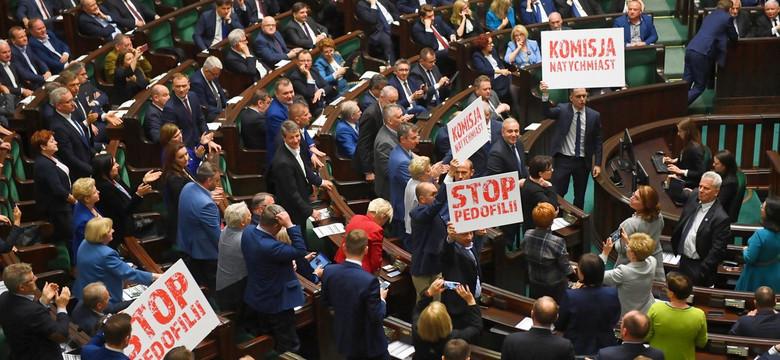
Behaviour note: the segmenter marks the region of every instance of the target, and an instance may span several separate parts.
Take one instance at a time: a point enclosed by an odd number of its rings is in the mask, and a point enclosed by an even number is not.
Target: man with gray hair
[[[314,171],[308,155],[301,146],[301,137],[299,125],[288,119],[280,127],[283,143],[278,146],[278,153],[274,156],[271,166],[272,179],[276,187],[277,202],[289,212],[293,223],[304,228],[308,217],[311,216],[318,221],[322,216],[311,204],[309,200],[313,192],[312,185],[328,190],[332,190],[332,182],[324,180]]]
[[[183,258],[198,284],[206,286],[210,289],[215,289],[217,268],[219,239],[221,234],[221,221],[219,211],[213,197],[217,199],[221,198],[222,194],[215,191],[220,182],[220,174],[216,166],[210,162],[204,162],[197,168],[196,182],[187,183],[182,190],[179,198],[178,217],[177,245],[184,254]]]
[[[223,67],[222,62],[216,56],[209,56],[204,62],[200,70],[193,73],[190,77],[190,82],[191,90],[196,93],[201,103],[205,105],[206,109],[206,122],[213,122],[226,106],[228,98],[227,95],[220,84],[218,79]]]
[[[338,154],[342,157],[351,159],[354,155],[356,149],[359,136],[358,129],[359,123],[358,121],[362,115],[362,111],[356,102],[352,100],[342,102],[340,109],[340,119],[337,125],[336,145]]]
[[[12,52],[9,43],[5,40],[0,39],[0,83],[8,89],[10,93],[19,97],[26,97],[31,95],[33,91],[24,87],[24,85],[17,69],[17,65],[14,61],[12,64]]]
[[[74,180],[79,178],[91,176],[92,172],[91,161],[95,154],[92,145],[95,137],[90,136],[88,128],[82,123],[82,119],[75,115],[75,99],[71,92],[65,87],[53,90],[49,97],[51,102],[55,107],[54,117],[50,121],[49,128],[53,131],[59,148],[58,157],[70,169],[70,178]]]
[[[109,312],[109,305],[110,295],[105,285],[101,282],[93,282],[84,287],[82,291],[82,299],[71,312],[71,322],[75,323],[85,332],[91,336],[94,336],[96,332],[95,325],[102,316]]]
[[[731,242],[730,219],[717,198],[722,181],[720,175],[713,171],[708,171],[702,175],[697,189],[683,195],[686,199],[679,221],[675,228],[671,239],[674,253],[680,255],[680,272],[689,276],[695,286],[709,286],[713,284],[718,266],[725,256],[727,244]]]
[[[236,311],[240,313],[243,307],[243,296],[246,285],[246,279],[247,273],[246,266],[241,248],[241,238],[243,230],[251,224],[251,212],[244,201],[229,205],[224,212],[224,217],[227,224],[219,238],[216,283],[217,301],[221,311]]]
[[[391,151],[399,144],[398,132],[400,124],[407,121],[405,120],[402,107],[396,104],[389,104],[383,108],[384,126],[378,132],[373,147],[374,158],[375,188],[376,195],[390,201],[390,188],[388,168],[388,164]]]
[[[255,82],[266,76],[270,70],[252,54],[248,47],[247,37],[243,29],[235,29],[230,32],[228,36],[230,48],[226,49],[224,56],[226,70],[239,74],[250,76]]]
[[[99,36],[106,41],[110,41],[117,35],[122,33],[110,12],[100,6],[96,0],[81,0],[81,11],[78,20],[78,31],[83,34],[89,34],[93,36]]]
[[[369,86],[368,91],[361,99],[359,104],[360,110],[364,112],[370,105],[378,101],[379,96],[382,90],[388,83],[388,79],[384,75],[380,74],[375,74],[369,81]]]
[[[272,194],[265,192],[262,192],[255,194],[251,200],[249,208],[252,214],[251,217],[251,225],[258,225],[260,221],[260,217],[262,213],[268,205],[275,204],[275,198]]]

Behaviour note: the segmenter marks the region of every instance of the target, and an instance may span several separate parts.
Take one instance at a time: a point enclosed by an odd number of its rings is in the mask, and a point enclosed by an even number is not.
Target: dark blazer
[[[741,199],[736,199],[738,190],[738,182],[736,176],[726,176],[722,178],[722,182],[718,196],[718,199],[724,209],[729,215],[732,222],[737,222],[739,213],[738,211],[732,214],[731,209],[737,202],[741,203]]]
[[[178,229],[178,209],[180,195],[183,188],[186,184],[192,181],[188,176],[171,176],[166,178],[163,193],[166,204],[166,208],[169,214],[177,214],[176,216],[169,216],[166,220],[166,231],[167,237],[170,242],[175,243]]]
[[[18,237],[24,232],[24,229],[16,225],[12,225],[10,231],[8,235],[5,239],[0,238],[0,253],[4,253],[3,254],[11,252],[16,245]]]
[[[754,37],[754,26],[749,14],[745,11],[740,10],[737,16],[734,21],[737,25],[738,29],[738,34],[739,38],[747,38]]]
[[[571,342],[567,339],[553,335],[551,331],[547,329],[532,327],[529,331],[512,333],[506,336],[501,350],[502,356],[502,360],[541,359],[553,360],[574,359],[574,354]]]
[[[58,168],[53,161],[41,154],[37,154],[35,158],[34,166],[33,170],[35,182],[35,204],[37,209],[43,212],[62,211],[72,211],[73,206],[66,201],[71,192],[71,187],[70,180],[67,174]]]
[[[473,343],[478,340],[483,327],[481,313],[478,305],[468,306],[467,317],[467,326],[461,329],[453,329],[451,333],[446,337],[436,342],[430,342],[420,339],[418,332],[418,324],[419,318],[424,309],[433,302],[433,298],[426,296],[423,292],[413,311],[412,326],[412,331],[413,341],[415,349],[414,360],[438,360],[442,359],[444,347],[449,340],[454,339],[463,339],[468,342]]]
[[[587,14],[587,16],[599,15],[604,14],[604,12],[600,4],[593,0],[578,0],[582,8]],[[562,18],[570,18],[575,17],[574,11],[572,10],[573,4],[569,5],[566,0],[555,0],[554,2],[555,6],[560,14]]]
[[[442,276],[449,281],[454,281],[466,285],[471,289],[476,289],[476,281],[478,276],[482,279],[480,265],[480,257],[483,244],[483,238],[475,235],[472,242],[472,249],[470,250],[474,256],[476,263],[454,240],[450,243],[448,239],[443,241],[441,257]],[[454,291],[445,291],[441,296],[441,300],[446,306],[449,314],[455,317],[468,311],[468,307],[465,301]],[[454,323],[453,328],[461,328]],[[443,187],[440,191],[446,192]]]
[[[772,37],[772,33],[771,30],[773,25],[770,19],[765,15],[761,15],[756,19],[754,28],[753,29],[753,37]],[[725,48],[725,44],[721,47],[719,43],[719,48]]]
[[[460,25],[453,23],[448,18],[447,21],[450,26],[455,32],[458,39],[464,39],[478,36],[480,34],[485,33],[485,31],[481,24],[479,20],[472,18],[468,19],[471,23],[473,28],[471,32],[466,32],[464,28],[464,36],[457,36],[457,30]]]
[[[155,143],[159,143],[160,129],[163,123],[163,110],[159,108],[150,101],[149,102],[144,118],[143,126],[145,135],[148,140]]]
[[[702,175],[707,167],[704,161],[704,152],[702,148],[698,146],[690,146],[681,152],[677,166],[681,169],[688,169],[688,175],[681,178],[685,181],[685,186],[689,188],[697,188]]]
[[[406,97],[401,81],[397,77],[396,75],[392,75],[388,80],[388,85],[395,87],[398,92],[398,99],[397,104],[405,109],[410,110],[410,104]],[[415,79],[410,76],[407,79],[410,90],[413,93],[419,89],[422,83]],[[420,106],[425,107],[427,104],[424,97],[423,98],[416,100],[415,103]]]
[[[438,67],[435,64],[431,71],[435,83],[431,83],[430,77],[428,76],[427,71],[421,65],[417,64],[411,69],[409,77],[415,79],[417,82],[426,84],[428,87],[425,98],[426,103],[433,105],[437,105],[441,103],[441,101],[447,99],[449,95],[449,90],[447,86],[443,86],[438,89],[435,89],[435,84],[443,77]],[[438,92],[438,98],[436,95]]]
[[[266,146],[267,154],[267,163],[270,164],[273,160],[276,148],[276,138],[282,123],[288,119],[288,108],[275,97],[274,98],[266,111],[265,115],[266,123],[265,121],[267,148]]]
[[[44,19],[36,3],[36,0],[19,0],[15,13],[16,19],[20,21],[25,18],[30,19],[37,18]],[[42,0],[51,18],[44,20],[44,23],[48,29],[53,29],[54,21],[59,11],[63,9],[62,2],[55,0]]]
[[[325,267],[322,279],[322,297],[323,303],[332,305],[334,313],[334,337],[340,354],[353,358],[373,358],[384,354],[387,359],[387,340],[382,323],[386,313],[386,303],[381,300],[379,283],[376,277],[364,270],[360,265],[345,261],[343,264],[332,264]]]
[[[86,140],[71,124],[71,122],[58,113],[56,111],[50,125],[50,129],[55,132],[55,138],[58,143],[59,150],[57,153],[58,157],[69,168],[71,181],[75,181],[80,178],[85,177],[90,177],[92,173],[91,161],[95,153],[92,147],[92,139]],[[79,125],[85,133],[89,130],[79,121]],[[73,118],[73,113],[70,117]]]
[[[60,62],[60,56],[58,56],[48,48],[37,38],[30,35],[28,38],[28,46],[37,57],[46,64],[53,74],[58,73],[64,69],[64,64]],[[59,54],[70,53],[69,46],[59,39],[52,30],[48,30],[47,33],[49,42]]]
[[[356,149],[359,136],[358,132],[350,126],[347,122],[342,119],[337,123],[336,132],[337,132],[336,139],[336,145],[338,154],[342,157],[349,158],[353,157]],[[359,131],[359,121],[355,126]]]
[[[418,12],[420,5],[419,0],[397,0],[396,5],[397,9],[403,14],[413,14]],[[425,3],[435,7],[433,8],[445,5],[440,3],[440,1],[436,0],[426,0]]]
[[[694,285],[709,284],[716,273],[717,267],[724,258],[727,244],[731,241],[730,221],[727,213],[717,199],[705,216],[696,232],[696,251],[702,260],[699,277],[692,279]],[[698,188],[690,193],[681,213],[680,220],[677,224],[672,235],[672,248],[675,254],[678,254],[678,248],[684,230],[687,223],[695,213],[699,204],[698,195]]]
[[[200,16],[196,24],[195,31],[193,35],[193,39],[199,51],[202,51],[208,49],[213,41],[216,31],[216,9],[205,10]],[[242,29],[244,28],[237,14],[231,12],[230,21],[227,25],[227,31],[228,33],[234,29]],[[227,38],[227,34],[223,34],[224,38]]]
[[[665,358],[663,351],[652,347],[646,347],[641,343],[624,343],[622,345],[607,347],[600,350],[599,351],[596,358],[598,360],[632,360],[641,355],[649,358],[653,360],[664,360]]]
[[[550,156],[554,155],[559,152],[569,131],[574,115],[574,110],[571,103],[562,103],[552,108],[549,100],[541,103],[543,117],[556,120],[554,134],[550,150]],[[591,157],[595,155],[595,166],[600,166],[602,162],[602,141],[603,137],[601,120],[599,112],[585,106],[586,123],[585,140],[585,157],[590,167],[591,161]]]
[[[517,153],[522,161],[522,168],[519,168],[517,163],[516,156],[513,152],[509,144],[503,138],[500,140],[493,143],[488,157],[487,168],[488,174],[491,175],[514,171],[518,171],[518,179],[528,178],[529,174],[527,164],[524,147],[522,141],[518,138],[516,145]]]
[[[7,291],[0,295],[0,306],[3,310],[0,314],[0,325],[4,332],[6,341],[10,346],[10,359],[20,360],[25,359],[38,359],[45,360],[62,358],[60,345],[48,338],[53,335],[59,335],[64,339],[68,338],[69,318],[68,313],[58,313],[55,320],[51,317],[51,308],[42,305],[39,301],[32,301]]]
[[[438,49],[438,40],[432,31],[431,32],[427,32],[422,21],[415,21],[412,27],[412,38],[417,44],[434,49]],[[432,25],[432,26],[448,44],[450,40],[450,36],[455,34],[455,31],[445,22],[438,16],[436,16]],[[446,48],[442,50],[447,50]]]
[[[780,316],[771,310],[760,310],[753,316],[740,316],[736,323],[729,329],[729,334],[733,335],[762,338],[780,338]]]
[[[136,28],[136,19],[122,0],[107,0],[104,4],[107,9],[112,13],[112,18],[125,32]],[[156,15],[154,11],[153,11],[137,0],[130,0],[145,23],[152,21]]]
[[[234,2],[233,10],[239,17],[244,27],[247,27],[258,22],[262,21],[262,17],[258,14],[257,5],[257,0],[249,0],[245,2],[246,9],[242,9]],[[271,16],[279,14],[279,6],[275,0],[258,0],[261,2],[262,10],[262,14],[266,16]]]
[[[556,329],[564,332],[564,337],[571,341],[576,354],[583,355],[589,355],[596,354],[600,348],[616,345],[616,339],[613,331],[614,327],[620,320],[621,306],[616,288],[609,286],[600,286],[596,287],[585,287],[578,289],[568,289],[560,305],[559,318],[555,323]]]
[[[22,80],[27,80],[33,83],[35,88],[43,85],[44,81],[43,74],[49,70],[48,66],[36,56],[30,47],[28,46],[25,51],[30,61],[35,68],[35,72],[33,72],[23,55],[21,50],[17,47],[9,42],[12,55],[12,62],[17,63],[17,70]]]
[[[218,103],[215,95],[203,74],[203,68],[193,72],[193,73],[190,77],[190,82],[191,86],[190,91],[196,93],[201,103],[206,108],[207,118],[214,118],[226,107],[226,103],[228,99],[227,95],[221,85],[218,78],[216,78],[212,81],[217,89],[220,99]]]
[[[117,185],[122,187],[130,196],[127,195],[116,187],[111,181],[102,177],[95,178],[96,189],[100,192],[100,199],[96,205],[97,208],[104,217],[108,217],[112,219],[114,232],[113,239],[119,242],[123,241],[125,236],[134,235],[134,228],[133,213],[142,200],[142,198],[136,194],[136,190],[130,188],[120,179],[116,180]]]
[[[303,29],[297,21],[292,18],[286,25],[283,31],[283,37],[292,47],[299,47],[310,50],[316,46],[313,42],[310,37],[307,36]],[[327,28],[319,24],[311,17],[307,17],[306,22],[313,32],[312,36],[316,36],[320,34],[327,34]]]
[[[478,74],[487,76],[491,79],[492,89],[494,91],[500,96],[504,96],[508,94],[510,86],[511,76],[499,76],[498,78],[494,78],[495,73],[494,69],[486,57],[482,53],[481,51],[475,51],[472,55],[472,64]],[[496,49],[494,48],[491,53],[492,58],[496,61],[500,69],[506,69],[504,62],[498,54]]]
[[[316,85],[307,83],[307,78],[301,73],[298,67],[296,67],[290,72],[289,76],[294,88],[295,94],[303,96],[313,113],[318,109],[322,109],[328,103],[338,96],[338,87],[325,81],[319,73],[316,68],[312,67],[308,70],[316,84]],[[316,104],[313,101],[314,95],[317,89],[323,89],[324,93]]]
[[[283,143],[279,148],[277,153],[274,157],[271,165],[272,169],[272,177],[276,187],[276,201],[288,212],[293,223],[298,225],[305,226],[307,218],[312,214],[313,208],[308,198],[312,195],[312,185],[319,186],[322,184],[322,180],[318,174],[312,170],[312,166],[308,154],[303,146],[300,147],[300,156],[302,160],[306,171],[304,173],[294,156]]]
[[[245,108],[241,114],[241,135],[244,147],[248,149],[257,149],[266,150],[266,139],[265,116],[266,115],[250,108]]]
[[[447,227],[446,223],[439,213],[447,204],[447,192],[442,188],[438,193],[433,203],[426,205],[419,205],[409,211],[412,229],[411,238],[412,249],[410,251],[412,255],[412,260],[410,270],[410,274],[414,276],[434,275],[439,274],[442,270],[440,257],[443,244],[446,240],[447,236]]]
[[[171,94],[171,97],[163,109],[162,116],[164,123],[175,123],[182,132],[183,141],[188,148],[194,148],[200,141],[201,134],[205,132],[209,132],[204,114],[201,110],[201,104],[198,96],[195,92],[190,91],[187,96],[193,114],[190,116],[184,104],[175,94]]]
[[[360,98],[359,106],[362,112],[366,112],[364,111],[372,104],[376,102],[377,102],[377,98],[374,97],[370,92],[371,91],[366,91],[364,95]]]
[[[640,36],[643,42],[647,44],[653,44],[659,39],[654,25],[652,15],[641,14],[640,27]],[[624,43],[629,44],[631,40],[631,28],[627,13],[626,14],[615,19],[612,27],[617,28],[622,27],[624,30]]]
[[[529,25],[542,22],[542,19],[538,17],[536,11],[528,12],[526,11],[527,5],[527,0],[521,2],[521,5],[516,9],[520,13],[520,17],[524,25]],[[541,0],[541,5],[545,10],[545,11],[548,16],[553,12],[558,11],[555,6],[552,0]],[[534,9],[533,5],[531,9]]]
[[[523,218],[523,226],[524,230],[536,228],[532,215],[533,208],[540,203],[544,202],[549,203],[557,209],[559,205],[558,202],[556,190],[554,186],[542,187],[535,182],[528,179],[525,183],[521,190]]]
[[[354,170],[360,174],[374,173],[374,141],[379,130],[384,124],[380,103],[376,101],[369,106],[363,112],[359,120],[359,134],[357,146],[351,165]]]
[[[224,63],[225,69],[235,73],[251,76],[254,81],[260,80],[261,76],[256,66],[259,62],[265,69],[267,75],[271,69],[263,63],[258,61],[258,59],[251,55],[243,58],[239,53],[228,47],[225,51],[224,56]]]
[[[120,104],[132,98],[142,90],[146,89],[148,82],[142,70],[138,66],[133,72],[132,68],[121,66],[122,67],[117,67],[114,73],[114,92],[112,102],[114,104]],[[135,75],[137,81],[133,82],[127,80],[127,78],[134,75]]]
[[[489,154],[493,144],[503,140],[501,133],[502,123],[491,118],[491,141],[487,143],[470,157],[474,169],[474,173],[473,177],[479,177],[488,175],[488,164]],[[445,124],[438,132],[435,147],[445,154],[442,159],[443,164],[449,164],[453,158],[451,148],[448,131],[448,129]]]
[[[257,312],[268,314],[275,314],[304,304],[303,292],[292,264],[292,260],[305,256],[308,252],[301,233],[300,227],[296,225],[287,229],[291,241],[290,245],[278,241],[269,233],[263,230],[258,226],[249,226],[244,229],[241,239],[241,248],[247,267],[247,285],[244,294],[244,302]]]
[[[399,144],[394,147],[391,152],[388,161],[388,169],[390,193],[390,202],[393,209],[393,219],[404,219],[405,215],[404,199],[405,195],[405,190],[407,183],[411,177],[409,169],[409,165],[413,157]]]
[[[387,23],[379,9],[372,9],[367,1],[357,1],[356,14],[359,19],[375,27],[375,31],[369,35],[369,40],[373,42],[378,40],[379,34],[383,32],[390,35],[390,24]],[[400,21],[400,15],[395,5],[387,0],[377,0],[390,14],[394,21]]]
[[[16,61],[11,60],[10,63],[10,69],[14,76],[15,80],[17,86],[15,88],[10,78],[2,67],[0,64],[0,82],[8,88],[11,93],[17,96],[21,96],[24,85],[22,82],[23,80],[19,74],[19,66]]]
[[[275,64],[282,60],[289,60],[287,54],[290,50],[287,46],[281,34],[277,30],[271,38],[260,31],[255,38],[255,51],[257,56],[269,67],[273,68]],[[279,47],[278,48],[274,41],[278,42]]]
[[[694,51],[703,55],[707,55],[709,59],[715,59],[720,66],[725,66],[726,52],[728,39],[737,39],[738,37],[735,29],[733,25],[733,19],[728,11],[717,9],[706,17],[697,33],[688,43],[686,50]],[[757,18],[755,30],[755,36],[762,36],[758,26],[765,16]],[[706,68],[706,64],[701,64],[702,68]]]
[[[101,25],[94,16],[88,14],[82,10],[79,15],[78,22],[78,29],[79,33],[83,34],[96,35],[102,37],[105,41],[109,41],[113,39],[114,33],[118,30],[118,26],[115,21],[112,21],[106,26]],[[114,20],[114,16],[112,12],[101,6],[100,9],[105,15],[111,16],[111,19]]]
[[[92,310],[87,307],[83,301],[80,301],[71,312],[71,322],[79,326],[79,328],[92,337],[95,333],[94,328],[101,316]]]
[[[122,353],[116,351],[110,350],[105,347],[105,338],[102,328],[89,342],[88,344],[81,349],[81,357],[85,360],[131,360],[128,356]]]

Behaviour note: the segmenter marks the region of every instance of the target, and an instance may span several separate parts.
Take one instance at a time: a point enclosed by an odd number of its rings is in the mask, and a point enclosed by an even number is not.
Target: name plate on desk
[[[736,346],[731,345],[727,345],[726,350],[727,355],[735,355],[740,356],[747,357],[749,353],[749,351],[748,347]]]
[[[724,305],[727,307],[733,307],[741,309],[745,309],[745,303],[746,303],[744,299],[728,299],[728,298],[724,300]]]

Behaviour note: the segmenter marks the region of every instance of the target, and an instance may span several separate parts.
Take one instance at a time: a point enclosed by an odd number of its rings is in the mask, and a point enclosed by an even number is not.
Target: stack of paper
[[[345,231],[344,225],[341,223],[334,223],[328,225],[317,227],[313,229],[316,235],[320,238],[326,237],[332,235],[344,233]]]
[[[127,301],[132,300],[139,297],[147,288],[147,287],[148,286],[139,284],[135,286],[123,289],[123,301]]]
[[[672,253],[667,252],[663,252],[663,261],[665,264],[676,265],[680,263],[680,255],[676,255]]]
[[[567,227],[571,225],[571,223],[567,221],[563,218],[555,218],[553,221],[552,227],[552,231],[556,231],[563,228]]]
[[[394,341],[388,345],[388,351],[393,358],[402,360],[407,359],[411,359],[412,355],[414,354],[415,350],[413,346],[399,341]]]

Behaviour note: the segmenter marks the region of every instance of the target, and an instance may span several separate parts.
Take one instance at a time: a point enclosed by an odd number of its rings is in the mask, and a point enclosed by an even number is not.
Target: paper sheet
[[[332,235],[344,233],[345,231],[344,225],[341,223],[335,223],[327,225],[316,227],[313,229],[315,233],[319,238],[323,238]]]

